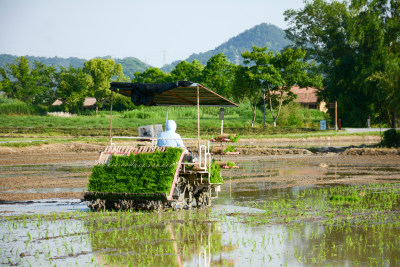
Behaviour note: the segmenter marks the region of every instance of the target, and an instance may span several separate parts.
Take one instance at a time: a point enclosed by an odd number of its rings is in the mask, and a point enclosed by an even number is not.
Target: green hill
[[[202,53],[196,54],[192,54],[189,58],[185,59],[187,62],[191,62],[196,59],[200,61],[204,66],[210,57],[219,53],[224,53],[230,62],[234,63],[238,62],[240,65],[242,62],[241,52],[245,50],[251,50],[253,45],[259,46],[260,47],[267,46],[269,50],[275,51],[279,51],[291,43],[285,37],[285,32],[277,26],[271,24],[263,23],[253,27],[234,37],[212,50]],[[164,72],[169,72],[181,61],[176,61],[161,68]]]
[[[138,71],[141,72],[142,72],[151,67],[153,67],[145,63],[134,57],[124,57],[126,58],[119,59],[115,59],[116,64],[117,63],[119,63],[122,65],[124,74],[128,76],[132,79],[133,77],[133,73]]]
[[[283,30],[271,24],[263,23],[251,28],[236,36],[231,38],[227,41],[214,49],[203,53],[193,54],[185,60],[191,62],[195,59],[200,60],[204,66],[210,57],[219,53],[224,53],[230,62],[242,64],[241,52],[245,50],[251,50],[252,46],[255,45],[261,47],[266,46],[273,51],[279,51],[286,46],[290,44],[290,41],[285,38],[285,34]],[[86,60],[84,59],[73,57],[66,58],[54,57],[41,57],[27,56],[32,63],[36,60],[47,65],[50,65],[68,67],[70,64],[75,67],[82,67]],[[133,72],[142,72],[151,66],[134,57],[126,57],[121,59],[114,59],[116,63],[120,63],[122,65],[124,74],[133,79]],[[18,57],[8,54],[0,54],[0,67],[4,67],[8,63],[12,63]],[[181,61],[179,60],[166,65],[161,68],[165,72],[169,72]],[[109,58],[107,55],[102,58]]]
[[[87,60],[74,57],[65,58],[55,57],[44,57],[26,56],[32,64],[35,61],[45,64],[49,66],[53,65],[57,67],[59,66],[63,67],[67,67],[71,64],[74,67],[79,67],[83,66],[83,64]],[[17,56],[7,54],[0,54],[0,67],[5,67],[7,63],[12,63],[19,57]]]
[[[76,68],[79,67],[83,67],[86,60],[87,59],[83,59],[74,57],[65,58],[55,57],[44,57],[26,56],[32,64],[35,61],[48,65],[48,66],[53,65],[57,67],[67,67],[71,65]],[[138,71],[142,72],[151,66],[146,64],[138,59],[133,57],[127,57],[120,59],[114,59],[116,63],[120,63],[122,65],[124,74],[132,78],[134,72]],[[0,67],[5,67],[7,63],[12,63],[16,60],[17,56],[6,54],[0,54]],[[102,58],[107,58],[106,56]]]

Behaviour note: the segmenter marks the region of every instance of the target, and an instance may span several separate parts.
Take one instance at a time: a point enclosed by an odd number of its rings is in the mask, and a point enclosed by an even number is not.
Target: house
[[[83,104],[83,108],[88,109],[90,109],[95,108],[96,100],[96,98],[92,97],[85,97],[84,103]],[[59,99],[58,99],[51,105],[54,106],[60,106],[62,105],[62,101]]]
[[[298,85],[294,86],[289,90],[298,96],[297,97],[294,102],[298,102],[299,104],[305,108],[314,109],[316,109],[323,112],[327,112],[328,110],[326,106],[326,104],[323,100],[319,101],[317,95],[318,89],[314,87],[311,87],[301,88]]]

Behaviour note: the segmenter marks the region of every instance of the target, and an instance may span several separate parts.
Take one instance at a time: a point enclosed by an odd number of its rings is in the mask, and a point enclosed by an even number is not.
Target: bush
[[[400,147],[400,131],[398,131],[395,129],[390,129],[384,132],[384,134],[383,139],[381,143],[382,146],[387,147]]]
[[[278,117],[277,121],[278,125],[284,126],[301,127],[303,126],[303,114],[302,109],[298,103],[293,102],[285,106],[282,106],[279,117]]]
[[[136,106],[132,103],[130,98],[128,97],[123,96],[119,94],[114,94],[113,99],[113,110],[116,111],[120,111],[131,110],[135,109]],[[111,105],[110,99],[107,99],[104,104],[102,108],[104,110],[110,111],[110,103]]]
[[[107,192],[142,193],[169,193],[177,166],[177,163],[182,153],[182,148],[167,148],[166,152],[156,151],[152,153],[146,153],[132,154],[128,156],[115,156],[113,155],[108,165],[100,165],[93,168],[92,174],[89,180],[88,191]]]
[[[19,100],[13,99],[9,99],[4,97],[0,97],[0,114],[7,115],[41,115],[46,114],[46,108],[41,107],[28,104],[25,103]]]

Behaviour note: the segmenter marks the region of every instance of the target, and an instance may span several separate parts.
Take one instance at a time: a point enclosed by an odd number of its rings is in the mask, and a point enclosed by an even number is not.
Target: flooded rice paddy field
[[[80,200],[97,157],[97,153],[71,153],[57,160],[57,156],[42,155],[40,160],[34,157],[15,156],[14,160],[0,160],[0,222],[0,264],[12,266],[47,265],[74,265],[191,266],[322,266],[366,266],[399,266],[400,260],[400,156],[352,156],[332,155],[227,157],[223,159],[233,161],[241,168],[221,171],[225,181],[218,198],[213,200],[212,208],[152,213],[108,212],[92,213]]]

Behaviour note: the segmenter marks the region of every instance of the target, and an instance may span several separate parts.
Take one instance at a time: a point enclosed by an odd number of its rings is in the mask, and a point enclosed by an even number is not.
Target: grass
[[[15,116],[8,113],[1,113],[0,122],[2,125],[1,133],[41,133],[67,135],[67,134],[78,135],[106,136],[110,125],[110,115],[109,111],[100,111],[97,115],[92,112],[87,112],[86,115],[80,115],[76,117],[63,118],[59,117],[34,115],[20,116]],[[132,111],[113,112],[113,128],[117,133],[126,134],[136,134],[138,126],[154,124],[164,124],[166,116],[167,107],[138,107]],[[225,113],[224,128],[226,133],[238,134],[258,134],[265,131],[262,126],[262,122],[263,115],[261,110],[257,110],[257,118],[254,129],[250,127],[252,116],[249,104],[244,103],[237,108],[226,108]],[[178,122],[178,131],[185,135],[195,135],[197,126],[197,109],[189,107],[170,107],[168,111],[169,119],[173,119]],[[200,110],[200,123],[203,133],[211,135],[220,132],[219,108],[203,107]],[[320,119],[325,119],[326,114],[316,111],[300,110],[300,113],[308,114],[299,117],[296,126],[301,125],[313,130],[317,128]],[[272,123],[272,118],[270,114],[266,114],[266,121],[270,126]],[[287,129],[295,127],[288,127],[287,123],[282,123],[281,127]],[[269,132],[273,133],[278,130],[272,128]]]
[[[26,142],[20,141],[22,142],[14,142],[0,143],[0,146],[11,147],[18,148],[32,146],[39,146],[43,144],[49,144],[49,142],[47,141],[38,141]]]
[[[47,143],[60,143],[77,141],[106,144],[108,140],[110,123],[110,111],[101,111],[97,114],[92,111],[86,111],[84,115],[79,115],[75,117],[58,117],[42,115],[11,115],[5,112],[0,117],[0,141],[24,140],[22,138],[45,139],[41,142],[2,143],[0,146],[22,147]],[[319,120],[327,118],[325,113],[314,110],[306,110],[295,106],[284,110],[281,123],[278,118],[278,127],[271,127],[272,119],[270,114],[266,113],[266,121],[269,127],[263,128],[263,116],[261,108],[257,110],[257,119],[254,127],[250,127],[252,114],[248,103],[244,103],[237,108],[225,108],[224,133],[232,135],[236,134],[237,138],[251,138],[256,139],[285,138],[298,139],[314,137],[349,136],[361,136],[380,135],[380,132],[356,133],[336,132],[331,130],[325,131],[319,131]],[[113,112],[112,131],[112,136],[138,136],[138,126],[154,124],[165,124],[166,107],[138,107],[132,111]],[[178,125],[177,131],[183,138],[197,138],[197,109],[188,107],[169,107],[169,119],[174,119]],[[201,107],[200,115],[201,138],[206,140],[220,134],[221,121],[219,119],[219,108]],[[298,115],[294,117],[290,114],[294,112]],[[0,103],[1,106],[10,103]]]
[[[8,99],[1,96],[0,97],[0,114],[5,115],[42,115],[46,113],[46,108],[41,107],[39,106],[31,105],[15,99]]]
[[[54,144],[56,143],[61,144],[65,143],[69,144],[74,143],[86,143],[99,144],[104,145],[109,143],[109,138],[105,137],[87,137],[65,138],[56,138],[53,136],[51,137],[47,136],[41,137],[33,136],[35,137],[12,138],[0,138],[1,142],[0,147],[12,147],[17,148],[33,146],[38,146],[46,144]],[[41,138],[43,140],[37,140]]]
[[[2,126],[0,133],[4,135],[18,134],[29,135],[63,136],[67,135],[76,136],[108,136],[109,132],[110,120],[109,116],[81,116],[70,118],[63,118],[47,116],[9,116],[5,115],[0,117],[0,122]],[[259,125],[252,127],[246,126],[246,120],[232,119],[231,123],[227,117],[224,122],[224,133],[235,134],[240,134],[241,138],[278,138],[282,137],[303,138],[314,136],[356,135],[362,136],[369,135],[379,135],[379,132],[371,133],[363,133],[349,134],[344,132],[326,131],[319,131],[318,128],[272,127],[263,128]],[[154,124],[165,124],[165,119],[150,119],[140,120],[129,118],[124,118],[119,114],[114,114],[113,119],[113,133],[116,135],[123,135],[132,136],[138,133],[137,127],[140,126]],[[194,137],[197,133],[197,123],[194,119],[174,117],[169,116],[170,119],[175,119],[178,123],[178,127],[177,131],[184,137]],[[201,118],[200,124],[202,136],[204,135],[211,138],[214,135],[220,133],[220,121],[216,118]]]

